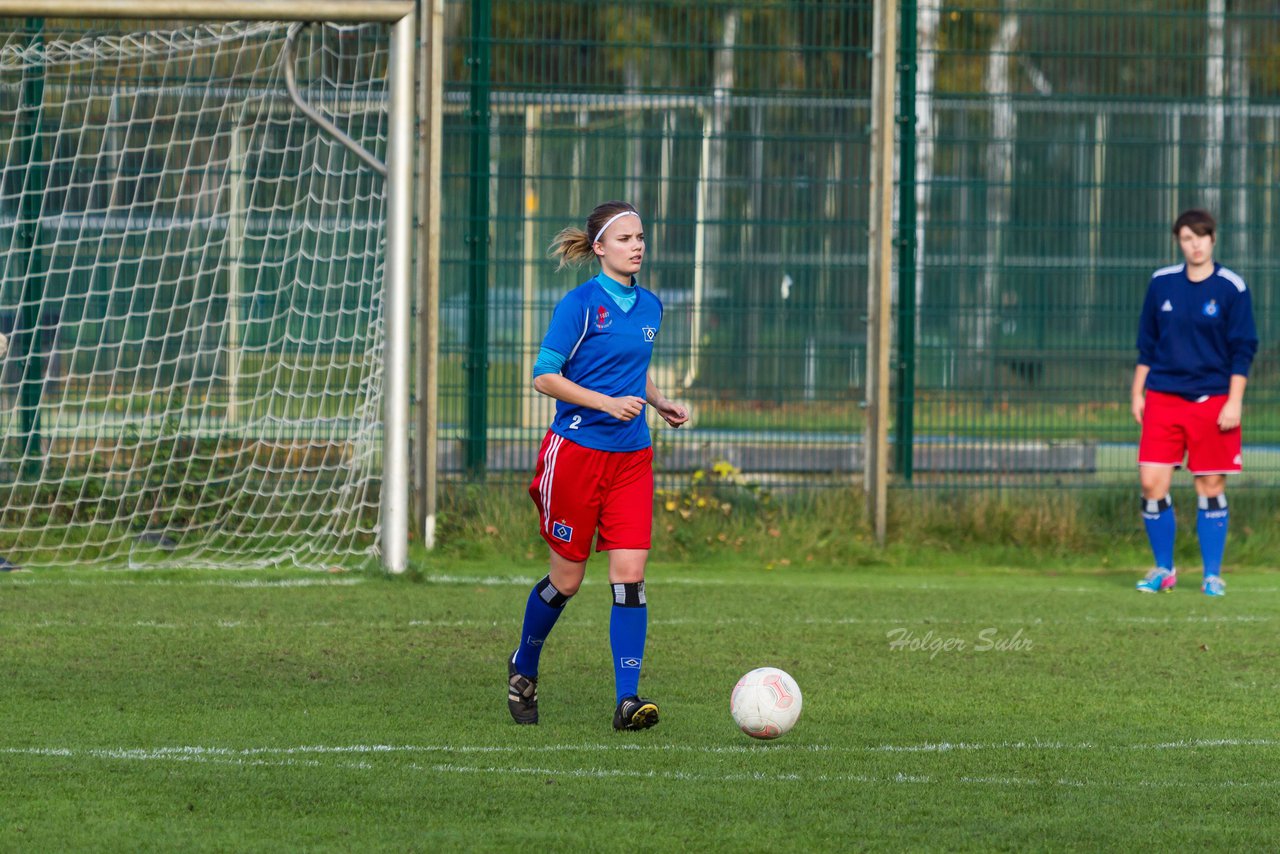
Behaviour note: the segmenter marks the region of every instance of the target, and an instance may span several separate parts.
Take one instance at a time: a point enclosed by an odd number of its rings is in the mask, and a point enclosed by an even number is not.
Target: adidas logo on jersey
[[[1160,309],[1161,312],[1169,312],[1174,311],[1170,301],[1166,299],[1162,305]]]

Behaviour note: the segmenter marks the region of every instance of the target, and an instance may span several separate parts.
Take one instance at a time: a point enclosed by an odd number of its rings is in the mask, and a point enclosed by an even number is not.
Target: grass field
[[[858,850],[1270,848],[1280,828],[1280,731],[1274,641],[1280,618],[1280,573],[1254,569],[1229,575],[1229,596],[1209,601],[1187,577],[1175,593],[1154,597],[1133,592],[1136,570],[1036,570],[1031,567],[865,570],[805,566],[772,571],[655,564],[650,573],[650,638],[642,687],[662,705],[662,724],[643,733],[613,733],[607,587],[596,569],[548,642],[543,658],[540,727],[516,728],[504,709],[504,664],[537,563],[431,562],[413,582],[357,573],[46,571],[0,576],[0,676],[7,715],[0,744],[0,850],[130,850]],[[739,674],[764,663],[791,671],[804,691],[805,710],[794,732],[775,743],[753,742],[735,730],[726,708]]]

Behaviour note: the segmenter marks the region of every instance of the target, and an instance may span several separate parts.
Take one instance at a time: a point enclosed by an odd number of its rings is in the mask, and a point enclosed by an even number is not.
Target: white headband
[[[601,238],[610,225],[619,219],[625,216],[639,216],[638,212],[631,210],[625,210],[616,214],[606,221],[594,238],[593,243],[599,242]]]

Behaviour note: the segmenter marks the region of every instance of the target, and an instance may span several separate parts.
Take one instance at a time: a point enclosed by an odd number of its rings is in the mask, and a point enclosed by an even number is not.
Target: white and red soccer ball
[[[745,735],[760,739],[773,739],[782,736],[794,726],[802,710],[802,694],[795,680],[784,671],[771,667],[761,667],[747,673],[736,684],[731,695],[730,708],[734,721]]]

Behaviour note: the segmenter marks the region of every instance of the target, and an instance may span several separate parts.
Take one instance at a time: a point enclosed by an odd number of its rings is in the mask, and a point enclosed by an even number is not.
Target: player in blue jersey
[[[1225,584],[1220,575],[1229,521],[1225,491],[1226,475],[1241,471],[1241,423],[1243,399],[1250,367],[1258,346],[1249,290],[1241,277],[1214,261],[1216,222],[1204,210],[1189,210],[1180,215],[1172,227],[1185,263],[1156,270],[1150,281],[1141,314],[1137,341],[1139,356],[1132,383],[1132,414],[1142,427],[1138,457],[1142,495],[1142,514],[1156,565],[1136,586],[1145,593],[1172,590],[1177,580],[1174,556],[1176,525],[1170,494],[1173,471],[1184,463],[1193,475],[1198,504],[1197,531],[1203,564],[1202,592],[1211,596],[1225,595]]]
[[[598,259],[601,272],[567,294],[556,307],[533,370],[534,389],[557,400],[555,417],[542,445],[530,494],[538,508],[541,535],[550,547],[550,572],[534,586],[527,600],[520,643],[508,663],[508,709],[517,724],[538,723],[537,684],[541,648],[569,598],[579,590],[594,540],[596,551],[607,552],[612,595],[610,642],[615,678],[614,729],[641,730],[658,723],[658,706],[637,693],[647,631],[647,612],[644,576],[650,542],[654,490],[651,440],[644,414],[646,403],[674,428],[688,421],[687,409],[666,399],[647,373],[662,321],[662,301],[635,282],[646,252],[643,223],[630,203],[614,201],[597,206],[587,219],[585,231],[567,227],[552,242],[552,256],[560,258],[560,268]]]

